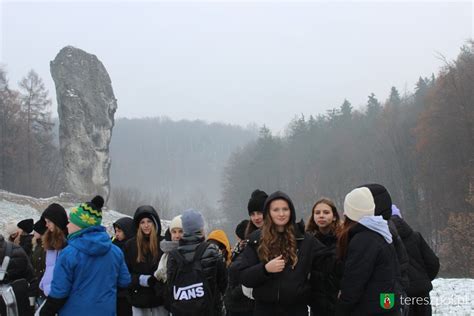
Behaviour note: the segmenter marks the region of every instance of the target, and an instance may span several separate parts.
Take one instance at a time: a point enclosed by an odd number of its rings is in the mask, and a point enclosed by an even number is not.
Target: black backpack
[[[206,277],[203,272],[201,264],[201,259],[204,252],[207,248],[209,244],[208,242],[203,242],[196,248],[194,256],[191,262],[187,261],[181,253],[176,249],[170,252],[170,255],[176,260],[177,266],[176,272],[169,281],[170,295],[170,312],[174,315],[210,315],[213,298],[212,300],[212,293]]]

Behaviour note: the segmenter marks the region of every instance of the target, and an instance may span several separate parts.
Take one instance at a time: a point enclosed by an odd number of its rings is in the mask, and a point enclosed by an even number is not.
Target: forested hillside
[[[245,215],[240,210],[244,209],[253,189],[259,188],[269,192],[279,189],[287,191],[296,203],[300,214],[308,215],[313,204],[319,197],[326,196],[335,200],[340,209],[346,193],[356,186],[366,183],[380,183],[386,186],[405,217],[412,226],[423,233],[442,258],[443,273],[453,276],[474,276],[474,234],[472,228],[474,224],[474,54],[474,45],[463,47],[456,61],[447,63],[436,76],[420,77],[413,93],[401,94],[394,86],[391,90],[388,99],[380,101],[374,94],[369,95],[366,106],[356,111],[348,100],[325,114],[296,118],[291,122],[285,135],[281,137],[275,136],[266,128],[261,129],[259,138],[233,154],[227,167],[224,186],[223,207],[234,223]]]

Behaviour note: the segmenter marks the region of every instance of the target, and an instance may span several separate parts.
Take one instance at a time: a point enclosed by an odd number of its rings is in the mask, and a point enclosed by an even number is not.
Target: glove
[[[145,287],[150,287],[149,282],[150,277],[151,279],[151,275],[140,275],[139,278],[139,282],[140,286]]]

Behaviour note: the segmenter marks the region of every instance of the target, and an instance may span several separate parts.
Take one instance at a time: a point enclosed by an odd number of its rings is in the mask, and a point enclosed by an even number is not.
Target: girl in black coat
[[[312,315],[321,315],[330,316],[335,314],[335,306],[339,289],[340,274],[338,275],[335,263],[337,236],[336,238],[336,232],[340,224],[340,217],[333,201],[327,198],[321,198],[313,205],[312,212],[307,222],[305,231],[312,235],[326,246],[326,250],[330,253],[330,258],[324,264],[320,265],[313,270],[311,275],[312,297],[310,305]]]
[[[159,247],[161,228],[161,224],[158,214],[152,206],[140,206],[136,211],[133,218],[137,232],[137,236],[127,241],[124,247],[125,260],[132,278],[132,282],[130,286],[130,293],[133,315],[138,316],[146,315],[155,316],[169,315],[164,306],[164,285],[153,276],[154,271],[157,269],[162,253]]]
[[[339,297],[336,307],[336,315],[391,315],[400,315],[399,304],[399,293],[398,280],[400,276],[400,269],[387,222],[380,216],[374,216],[375,208],[374,199],[369,189],[364,186],[353,190],[345,196],[344,207],[345,221],[340,233],[338,243],[338,255],[343,261],[344,266]]]
[[[295,225],[296,214],[292,201],[285,193],[278,191],[269,196],[265,202],[264,209],[264,223],[262,228],[251,235],[247,246],[243,252],[237,259],[242,285],[252,288],[256,306],[253,315],[307,315],[310,295],[310,286],[309,279],[312,263],[318,250],[325,248],[312,235],[301,233]]]

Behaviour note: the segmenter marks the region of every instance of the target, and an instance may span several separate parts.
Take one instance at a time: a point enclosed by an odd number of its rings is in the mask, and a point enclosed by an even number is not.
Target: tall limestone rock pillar
[[[114,114],[117,108],[117,101],[114,95],[110,78],[104,66],[96,56],[68,45],[60,51],[54,60],[50,62],[50,69],[56,88],[59,118],[59,132],[60,150],[64,166],[66,181],[69,191],[80,197],[90,198],[99,193],[106,201],[110,192],[109,175],[110,165],[109,148],[114,122]]]

